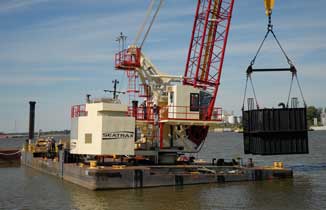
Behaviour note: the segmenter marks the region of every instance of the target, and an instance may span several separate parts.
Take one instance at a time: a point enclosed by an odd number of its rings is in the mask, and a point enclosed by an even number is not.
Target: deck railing
[[[87,116],[88,114],[88,112],[86,110],[86,105],[84,104],[80,104],[82,105],[75,105],[71,107],[71,118],[74,118],[82,116]]]
[[[129,70],[133,70],[136,68],[140,67],[141,48],[129,48],[115,54],[115,67],[116,69]]]
[[[200,107],[196,109],[194,107],[184,106],[170,106],[156,107],[157,111],[151,106],[141,106],[136,108],[130,107],[128,109],[128,116],[132,116],[136,118],[136,120],[143,120],[154,121],[156,116],[158,120],[180,120],[215,121],[222,121],[222,108],[218,107],[214,108],[211,118],[209,118],[207,114],[208,112],[208,107]],[[196,111],[189,111],[191,110],[198,110]]]

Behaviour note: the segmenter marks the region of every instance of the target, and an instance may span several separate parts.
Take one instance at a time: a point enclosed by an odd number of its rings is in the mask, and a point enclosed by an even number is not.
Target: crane
[[[160,0],[148,27],[145,33],[143,41],[137,44],[153,9],[156,1],[152,0],[147,11],[145,20],[140,29],[133,44],[115,55],[115,69],[136,72],[138,73],[146,100],[141,106],[134,105],[130,110],[130,114],[136,118],[136,129],[140,134],[141,138],[139,148],[150,150],[150,148],[155,148],[161,153],[168,151],[173,153],[184,152],[198,152],[203,144],[208,132],[209,127],[214,127],[221,119],[221,108],[214,108],[220,82],[225,52],[234,2],[234,0],[198,0],[196,10],[186,65],[184,75],[176,76],[162,73],[141,50],[164,0]],[[159,112],[157,114],[156,107],[158,107]]]
[[[137,95],[136,97],[129,98],[129,105],[123,104],[115,98],[111,99],[106,98],[90,100],[85,104],[73,106],[71,110],[72,125],[71,152],[75,154],[110,155],[128,155],[149,158],[157,163],[174,163],[177,157],[186,153],[198,153],[204,144],[209,128],[214,128],[222,119],[222,109],[215,106],[218,95],[234,3],[234,0],[198,0],[196,8],[188,53],[186,60],[184,75],[172,75],[164,73],[157,67],[143,51],[143,47],[158,14],[163,4],[164,0],[152,0],[148,8],[145,19],[140,28],[133,43],[125,48],[126,37],[121,33],[118,40],[122,46],[115,55],[115,69],[125,71],[129,80],[127,93]],[[265,0],[266,13],[270,21],[275,0]],[[271,20],[267,30],[272,31]]]

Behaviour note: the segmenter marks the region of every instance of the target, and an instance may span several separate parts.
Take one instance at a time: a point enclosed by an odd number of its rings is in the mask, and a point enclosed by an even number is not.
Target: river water
[[[180,209],[191,210],[230,209],[271,210],[311,210],[326,210],[326,132],[320,131],[309,132],[310,144],[310,155],[264,156],[251,156],[243,155],[242,135],[234,133],[211,133],[198,157],[209,161],[212,157],[230,159],[238,157],[248,158],[253,157],[256,164],[263,165],[271,165],[273,161],[283,161],[286,167],[291,167],[294,171],[294,179],[218,184],[196,185],[179,187],[165,187],[141,189],[106,191],[91,191],[49,175],[44,174],[23,166],[0,168],[0,209],[26,209],[30,210],[39,209],[67,209],[94,210],[101,209],[124,210],[132,209],[147,210],[176,210]],[[24,141],[20,139],[0,140],[0,147],[13,147],[20,146]]]

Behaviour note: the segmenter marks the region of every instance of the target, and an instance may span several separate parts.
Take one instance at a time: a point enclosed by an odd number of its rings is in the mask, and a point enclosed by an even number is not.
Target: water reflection
[[[115,209],[119,210],[138,209],[153,209],[157,210],[180,209],[194,210],[205,209],[251,209],[255,210],[266,209],[273,209],[283,207],[279,209],[311,209],[311,207],[316,205],[313,190],[314,187],[309,178],[305,177],[299,177],[298,179],[276,180],[264,182],[249,182],[222,184],[197,185],[181,187],[171,187],[151,188],[135,190],[101,191],[92,192],[76,186],[70,187],[70,193],[73,204],[71,208],[80,210],[93,209]]]
[[[198,185],[179,187],[165,187],[134,190],[102,191],[91,191],[49,175],[44,174],[25,167],[17,168],[0,168],[0,209],[73,209],[87,210],[108,209],[119,210],[138,209],[145,210],[149,209],[158,210],[180,209],[199,210],[222,209],[243,209],[258,210],[265,209],[269,210],[280,209],[290,210],[317,209],[326,209],[326,184],[324,180],[326,176],[325,154],[326,146],[325,142],[326,132],[312,132],[310,136],[311,153],[307,155],[279,156],[267,157],[255,156],[256,163],[267,165],[275,161],[282,161],[294,169],[294,179],[253,182],[247,182],[220,184]],[[242,154],[242,136],[238,134],[210,134],[210,138],[199,155],[200,158],[222,157],[227,158],[233,158]]]
[[[200,202],[200,196],[203,190],[207,190],[210,186],[206,184],[206,189],[202,186],[174,187],[167,187],[153,188],[129,190],[105,191],[99,191],[93,192],[83,189],[74,190],[71,194],[73,203],[73,208],[82,210],[91,209],[115,209],[119,210],[138,209],[150,209],[161,210],[174,209],[201,209]]]

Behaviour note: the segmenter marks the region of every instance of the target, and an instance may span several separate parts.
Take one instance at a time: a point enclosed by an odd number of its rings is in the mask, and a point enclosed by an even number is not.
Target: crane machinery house
[[[71,154],[103,155],[107,154],[124,155],[134,155],[135,124],[135,118],[126,115],[128,109],[127,105],[123,105],[112,99],[102,99],[91,101],[83,105],[77,105],[72,107],[71,114],[71,120],[72,124],[71,129]]]

